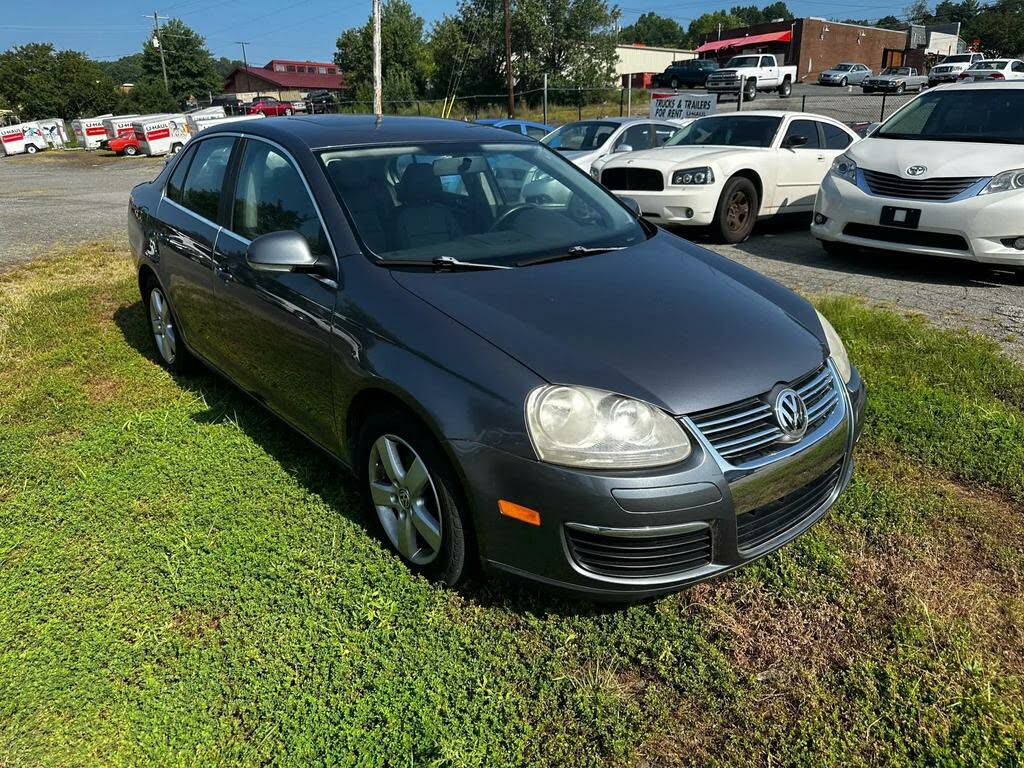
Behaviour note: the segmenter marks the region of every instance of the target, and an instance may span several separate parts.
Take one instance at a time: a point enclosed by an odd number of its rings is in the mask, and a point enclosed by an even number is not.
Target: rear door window
[[[181,193],[181,205],[212,222],[217,222],[222,189],[235,139],[231,137],[221,137],[204,140],[196,147]]]
[[[825,139],[825,145],[827,149],[838,150],[844,149],[852,142],[852,137],[839,127],[828,123],[820,123]]]
[[[190,146],[185,151],[186,153],[179,159],[171,176],[166,186],[165,194],[168,199],[180,204],[185,177],[193,157],[195,146]]]

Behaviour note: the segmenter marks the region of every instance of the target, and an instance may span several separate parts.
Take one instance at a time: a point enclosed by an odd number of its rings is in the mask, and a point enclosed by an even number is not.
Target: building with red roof
[[[273,59],[261,68],[249,67],[238,67],[225,78],[223,92],[247,102],[258,95],[273,96],[281,100],[302,99],[311,91],[322,90],[337,92],[345,90],[345,80],[335,63]]]

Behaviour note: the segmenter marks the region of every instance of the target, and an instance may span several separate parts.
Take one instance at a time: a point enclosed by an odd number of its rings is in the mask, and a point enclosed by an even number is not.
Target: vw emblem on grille
[[[782,442],[793,443],[797,442],[803,438],[807,430],[808,424],[808,416],[805,403],[798,393],[792,389],[787,388],[780,391],[776,396],[772,408],[777,422],[783,433]]]
[[[916,165],[908,167],[906,171],[907,175],[916,177],[923,175],[927,171],[927,167],[922,165]]]

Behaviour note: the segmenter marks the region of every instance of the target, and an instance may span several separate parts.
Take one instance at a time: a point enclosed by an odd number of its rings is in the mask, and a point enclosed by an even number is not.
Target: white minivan
[[[811,233],[832,253],[863,247],[1024,267],[1024,82],[999,83],[967,83],[931,89],[911,101],[870,134],[836,158],[816,197]]]

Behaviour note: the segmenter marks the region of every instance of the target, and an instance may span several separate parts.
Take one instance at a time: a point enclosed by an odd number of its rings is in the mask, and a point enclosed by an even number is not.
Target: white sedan
[[[960,81],[976,82],[990,80],[1000,81],[1011,80],[1024,80],[1024,62],[1017,59],[995,59],[993,60],[984,60],[976,63],[959,75]]]
[[[656,223],[705,226],[712,225],[723,241],[737,243],[748,237],[758,218],[780,213],[811,211],[819,185],[836,158],[859,137],[842,123],[817,114],[779,111],[747,111],[704,117],[689,124],[660,149],[613,156],[601,169],[601,183],[621,197],[634,199],[644,217]]]
[[[933,89],[914,99],[863,140],[854,145],[834,162],[830,173],[823,182],[815,204],[812,233],[831,254],[863,247],[1024,267],[1024,82],[960,84]]]
[[[662,145],[679,130],[682,124],[678,121],[625,117],[615,117],[578,121],[563,125],[541,139],[541,143],[556,150],[583,170],[589,172],[594,161],[618,153],[644,150]]]

